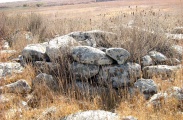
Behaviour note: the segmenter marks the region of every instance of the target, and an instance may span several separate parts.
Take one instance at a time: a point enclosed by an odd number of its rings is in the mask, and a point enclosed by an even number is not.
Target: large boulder
[[[69,36],[66,35],[64,36],[57,37],[53,39],[48,42],[48,46],[46,48],[46,53],[49,57],[52,60],[50,61],[54,61],[60,59],[69,53],[70,53],[70,51],[73,46],[77,46],[80,45],[76,40]]]
[[[88,64],[103,65],[108,65],[113,63],[113,60],[106,55],[105,52],[102,51],[98,49],[92,47],[86,46],[76,46],[78,47],[73,47],[72,52],[71,50],[71,54],[75,61],[76,60],[78,62]]]
[[[137,79],[141,77],[141,67],[140,65],[136,63],[131,63],[129,62],[123,65],[116,65],[104,66],[103,65],[99,71],[98,79],[98,83],[104,85],[111,85],[111,83],[114,88],[129,86],[132,82],[133,84]]]
[[[22,55],[25,60],[32,61],[44,61],[42,60],[46,61],[49,61],[49,59],[47,55],[46,54],[46,50],[47,44],[45,43],[41,43],[39,44],[30,44],[25,47],[22,52]]]
[[[51,62],[40,61],[36,61],[34,64],[35,70],[39,73],[44,73],[54,75],[58,75],[58,73],[59,73],[61,69],[61,65],[57,63]]]
[[[70,115],[60,120],[120,120],[120,116],[119,116],[115,113],[110,112],[101,110],[90,110],[88,111],[80,112],[73,114]]]
[[[5,63],[0,63],[0,78],[3,77],[7,76],[8,75],[12,75],[14,73],[19,73],[23,72],[23,66],[22,68],[21,64],[17,63],[13,63],[7,62]]]
[[[177,87],[175,86],[170,88],[165,92],[167,92],[169,96],[177,99],[177,100],[182,102],[183,100],[183,88]]]
[[[166,61],[167,61],[168,58],[166,56],[159,52],[155,51],[150,51],[152,52],[149,52],[150,57],[152,58],[154,62],[158,63],[162,63]]]
[[[57,81],[53,78],[54,77],[45,73],[40,73],[40,74],[36,76],[36,77],[32,82],[33,89],[37,89],[35,88],[40,87],[42,86],[47,87],[52,90],[57,90],[59,86]]]
[[[126,50],[122,48],[110,48],[106,50],[106,54],[112,58],[117,61],[118,64],[124,64],[129,58],[130,57],[130,53]]]
[[[172,49],[173,51],[176,55],[174,56],[178,56],[178,57],[181,61],[183,54],[183,46],[178,45],[174,45],[171,47],[171,51]]]
[[[19,80],[15,82],[1,87],[1,90],[6,92],[7,93],[15,93],[19,94],[28,93],[31,91],[31,87],[30,86],[26,81],[27,80]]]
[[[134,84],[135,88],[136,88],[143,94],[144,94],[145,99],[148,99],[153,95],[157,93],[157,86],[153,80],[151,79],[138,79]]]
[[[102,85],[107,86],[109,85],[110,87],[112,84],[112,87],[116,88],[120,87],[129,86],[132,81],[130,81],[128,72],[125,68],[125,66],[121,65],[113,65],[109,66],[102,66],[99,72],[98,79],[98,83]]]
[[[143,68],[143,74],[144,78],[151,78],[155,76],[156,77],[161,77],[162,79],[166,79],[172,77],[172,74],[173,76],[175,72],[176,73],[181,67],[181,65],[175,66],[162,65],[159,65],[155,66],[147,66]]]
[[[145,55],[144,58],[143,56],[141,62],[142,66],[148,66],[153,65],[153,61],[151,57],[149,55]]]
[[[92,77],[96,75],[97,73],[98,75],[99,70],[99,66],[90,64],[84,64],[76,62],[74,62],[71,64],[71,68],[72,74],[73,74],[75,78],[80,80],[83,79],[87,79]]]
[[[111,44],[108,42],[111,40],[115,40],[117,39],[117,35],[115,33],[103,31],[97,30],[91,30],[93,31],[81,32],[73,32],[69,34],[67,34],[75,39],[81,44],[85,46],[98,47],[111,47]]]

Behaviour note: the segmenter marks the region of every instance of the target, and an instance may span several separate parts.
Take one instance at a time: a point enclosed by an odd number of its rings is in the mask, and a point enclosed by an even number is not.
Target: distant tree
[[[36,5],[37,7],[41,7],[43,5],[41,3],[37,3]]]
[[[28,4],[23,4],[23,7],[28,7]]]

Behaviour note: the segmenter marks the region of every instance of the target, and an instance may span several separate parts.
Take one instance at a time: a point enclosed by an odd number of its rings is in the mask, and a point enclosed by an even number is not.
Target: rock
[[[125,63],[126,69],[127,70],[129,74],[130,80],[134,80],[132,79],[136,80],[136,79],[141,77],[142,72],[141,71],[141,66],[139,64],[135,63],[128,62],[126,65]]]
[[[44,73],[54,75],[58,75],[59,71],[60,73],[61,68],[60,64],[52,62],[37,61],[34,63],[35,70],[39,73]]]
[[[5,40],[3,40],[2,43],[2,49],[5,50],[9,49],[10,48],[9,43]]]
[[[47,55],[46,54],[46,46],[48,45],[44,44],[40,43],[41,44],[30,44],[25,47],[22,52],[22,55],[25,60],[30,61],[49,61],[49,59]]]
[[[53,39],[49,41],[48,46],[46,48],[46,53],[49,57],[52,60],[50,61],[55,61],[65,56],[69,53],[70,53],[70,49],[74,46],[80,46],[80,45],[76,40],[69,36],[65,35],[65,36],[58,37]]]
[[[158,107],[162,104],[160,103],[163,102],[168,98],[168,94],[166,93],[156,93],[158,94],[154,94],[150,99],[148,103],[149,105],[153,105],[154,107]]]
[[[178,57],[181,61],[183,54],[183,47],[178,45],[173,45],[171,48],[174,52],[177,56],[178,54]]]
[[[74,32],[69,34],[69,36],[70,36],[77,40],[81,45],[95,47],[109,47],[111,46],[109,42],[107,41],[111,40],[115,40],[117,39],[117,35],[115,33],[103,31],[97,30],[91,30],[93,31],[81,32]]]
[[[142,66],[148,66],[153,65],[153,61],[149,55],[145,55],[147,56],[142,57],[142,61],[141,62]]]
[[[92,77],[96,75],[97,73],[98,75],[99,70],[99,66],[90,64],[83,64],[75,62],[74,61],[71,65],[71,69],[72,73],[73,74],[75,78],[80,80],[83,79],[87,79]]]
[[[173,97],[180,101],[183,101],[183,89],[178,87],[174,87],[176,86],[173,87],[168,89],[167,92],[171,98],[172,97]]]
[[[30,86],[26,81],[22,79],[23,80],[19,80],[13,83],[3,86],[2,87],[3,91],[5,91],[7,93],[15,93],[20,94],[29,93],[31,91],[31,87]]]
[[[161,53],[156,51],[152,51],[150,52],[149,53],[150,57],[152,58],[154,62],[159,63],[165,62],[167,59],[167,57]]]
[[[168,58],[166,62],[167,65],[180,65],[181,63],[178,59],[174,58]]]
[[[129,58],[130,57],[130,53],[126,50],[122,48],[110,48],[106,50],[106,54],[112,58],[117,61],[118,64],[124,64]]]
[[[143,74],[144,78],[152,78],[153,76],[157,77],[161,77],[162,79],[166,79],[172,77],[172,75],[174,75],[181,67],[181,65],[177,66],[160,65],[156,65],[158,66],[147,66],[143,68]]]
[[[44,120],[49,118],[50,120],[53,116],[54,118],[53,114],[56,113],[57,109],[55,106],[53,106],[47,109],[39,116],[37,120]]]
[[[79,112],[75,114],[72,114],[60,120],[120,120],[120,117],[115,113],[110,112],[101,110],[88,110],[90,111]]]
[[[153,95],[156,93],[157,93],[157,86],[153,80],[151,79],[138,79],[134,84],[134,85],[140,92],[144,94],[145,98],[148,99]]]
[[[129,62],[123,65],[116,65],[104,66],[103,65],[99,71],[99,74],[97,78],[98,78],[98,83],[102,85],[111,85],[111,83],[114,88],[115,88],[128,86],[136,81],[136,79],[141,77],[141,67],[140,65],[136,63],[131,63]]]
[[[14,50],[2,50],[1,49],[0,54],[14,54],[18,51]]]
[[[105,86],[111,85],[115,88],[127,86],[129,86],[132,81],[130,81],[128,71],[125,69],[126,67],[122,65],[113,65],[109,66],[102,66],[99,72],[98,79],[98,83],[102,85],[106,85]]]
[[[138,119],[132,116],[125,116],[127,117],[123,117],[122,120],[138,120]]]
[[[17,63],[13,63],[7,62],[5,63],[0,63],[0,79],[2,77],[6,77],[8,75],[12,75],[14,73],[21,73],[23,70],[23,66],[22,68],[21,64]]]
[[[76,46],[78,47],[74,47],[71,52],[71,54],[75,61],[76,60],[77,62],[89,64],[101,65],[105,65],[112,64],[113,62],[113,60],[106,55],[105,52],[102,51],[98,49],[92,47],[86,46]]]
[[[174,34],[183,34],[183,27],[175,27],[172,31],[171,33]]]
[[[45,86],[51,89],[52,90],[57,90],[59,86],[57,82],[52,76],[45,73],[40,73],[40,74],[36,76],[36,77],[32,82],[33,89],[36,89],[36,87]]]

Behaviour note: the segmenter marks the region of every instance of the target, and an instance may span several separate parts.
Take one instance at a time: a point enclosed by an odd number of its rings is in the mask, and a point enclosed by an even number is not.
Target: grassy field
[[[118,36],[118,41],[108,40],[115,47],[122,47],[128,50],[132,55],[133,60],[147,53],[151,47],[156,48],[168,56],[169,54],[167,50],[167,44],[165,46],[165,38],[164,33],[169,33],[175,26],[183,26],[183,2],[180,0],[121,0],[123,1],[102,2],[59,6],[43,7],[20,7],[0,9],[0,37],[11,42],[11,36],[17,32],[15,31],[29,31],[33,34],[34,38],[32,42],[34,43],[46,41],[53,38],[57,35],[64,35],[74,31],[84,31],[97,29],[116,33]],[[155,109],[151,106],[146,106],[143,96],[137,93],[136,97],[131,98],[126,94],[124,98],[116,94],[111,90],[107,96],[106,94],[91,96],[87,95],[83,96],[69,89],[66,94],[61,91],[58,93],[54,93],[46,88],[39,88],[39,89],[30,95],[27,96],[7,94],[13,96],[11,101],[5,104],[0,104],[0,118],[7,119],[20,119],[24,120],[31,119],[38,119],[43,111],[51,106],[55,106],[58,108],[57,112],[52,115],[47,117],[46,119],[57,119],[66,115],[80,111],[88,110],[103,109],[118,113],[122,116],[132,115],[136,117],[140,120],[179,120],[183,119],[182,111],[183,107],[177,100],[172,99],[165,103],[162,103],[162,109]],[[161,88],[160,92],[164,92],[168,88],[174,86],[182,87],[183,72],[181,69],[175,77],[174,82],[164,81],[158,78],[153,78]],[[35,69],[30,65],[25,68],[23,73],[14,77],[7,78],[7,79],[3,84],[1,81],[0,85],[10,83],[20,79],[26,79],[30,84],[32,79],[34,79],[36,75]],[[17,55],[21,53],[22,49],[28,44],[24,39],[19,36],[16,41],[16,43],[12,43],[11,49],[14,49],[18,51]],[[135,29],[131,30],[124,28],[132,19],[134,21],[134,25],[149,31],[155,31],[156,35],[156,40],[153,35],[142,32]],[[30,108],[26,109],[18,104],[20,100],[26,101],[31,95],[34,99],[29,104]],[[0,62],[8,61],[9,56],[1,55],[0,58]],[[13,114],[9,109],[11,108],[16,109],[21,108],[22,112],[17,111]],[[65,79],[65,75],[58,79]],[[172,45],[173,43],[170,41],[168,45]],[[142,50],[145,44],[147,47]],[[177,43],[181,45],[183,43]],[[63,68],[63,72],[65,72]]]

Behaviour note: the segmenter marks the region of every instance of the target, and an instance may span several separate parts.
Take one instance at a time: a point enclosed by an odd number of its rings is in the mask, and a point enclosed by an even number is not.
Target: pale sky
[[[19,1],[27,1],[25,0],[0,0],[0,3],[10,2]]]

